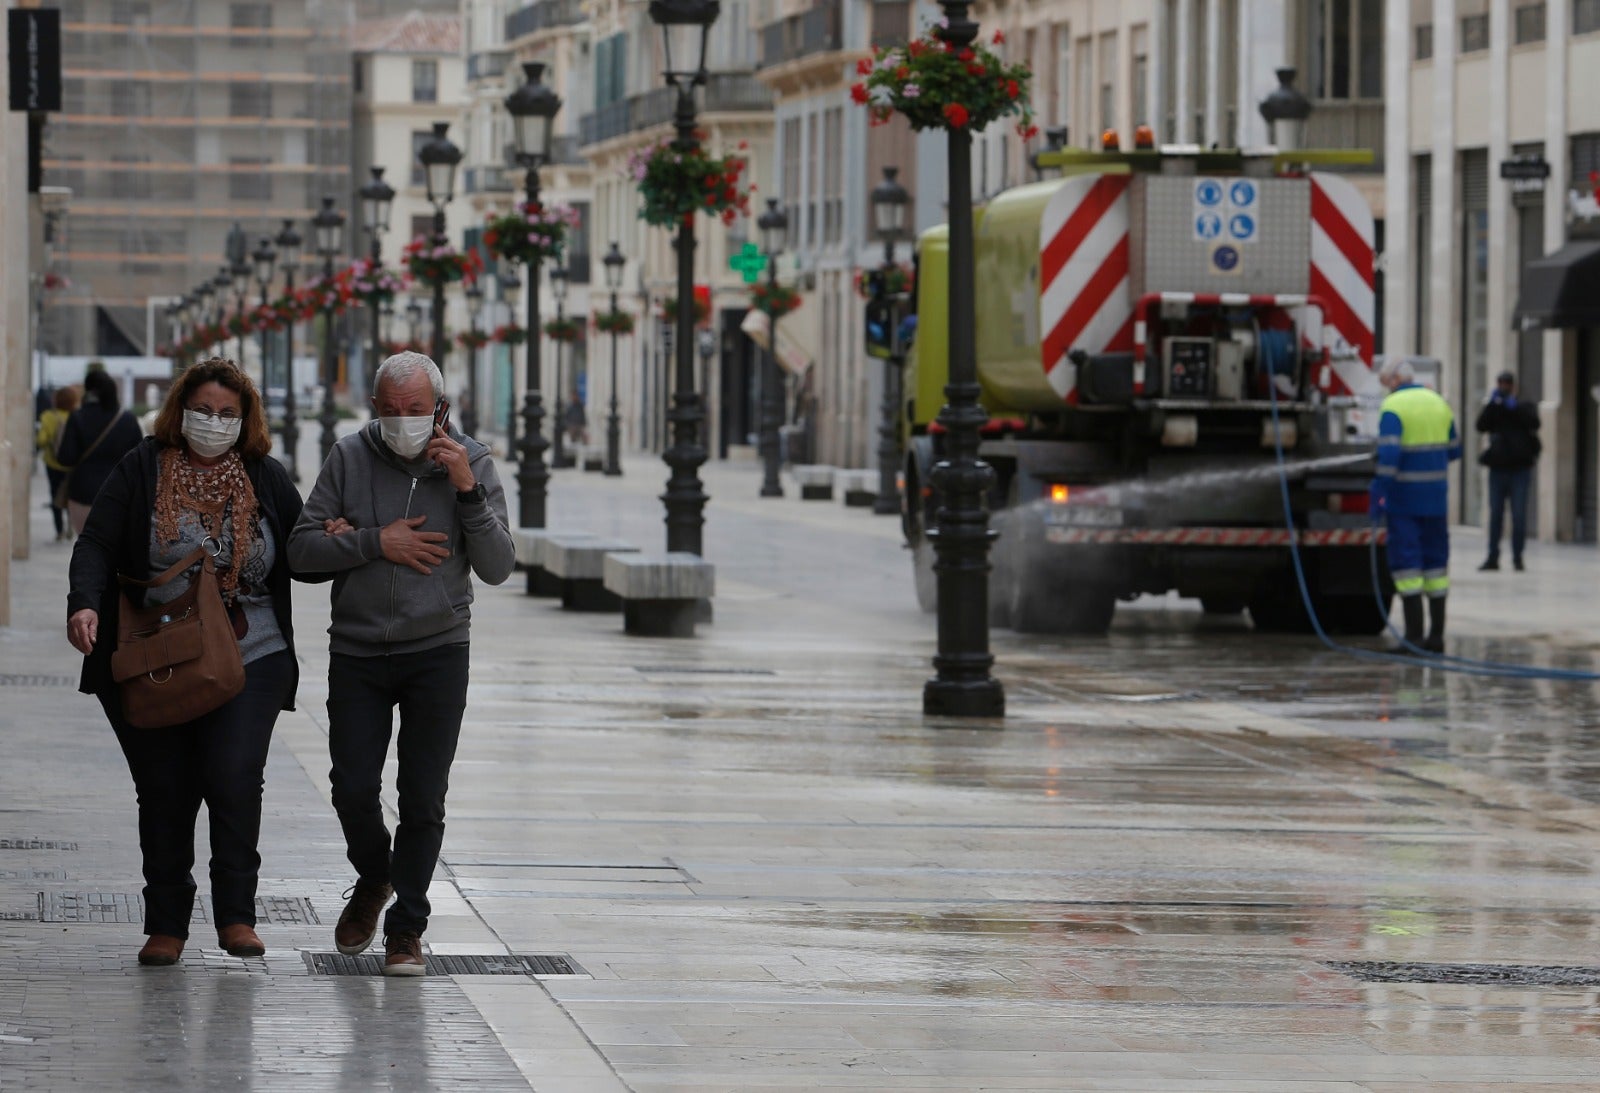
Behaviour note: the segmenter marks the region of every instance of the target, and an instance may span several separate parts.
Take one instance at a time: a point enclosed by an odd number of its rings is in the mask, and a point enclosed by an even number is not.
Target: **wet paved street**
[[[114,1082],[125,1088],[675,1090],[1355,1090],[1600,1087],[1600,686],[1469,677],[1361,662],[1166,601],[1124,607],[1108,641],[994,635],[1011,714],[1003,725],[926,722],[919,714],[933,626],[916,608],[895,521],[834,503],[759,500],[754,466],[711,466],[706,555],[718,565],[717,619],[692,642],[625,638],[618,615],[571,613],[521,594],[521,580],[478,592],[473,679],[428,937],[434,955],[560,954],[574,976],[433,975],[421,983],[312,974],[350,878],[327,795],[323,590],[301,587],[295,606],[304,671],[298,712],[281,717],[268,774],[262,895],[268,898],[264,961],[227,958],[201,923],[178,969],[138,969],[139,926],[126,912],[139,886],[132,785],[96,704],[59,683],[77,670],[60,628],[66,549],[46,541],[47,514],[36,515],[33,559],[17,566],[16,626],[0,634],[0,1089]],[[1600,648],[1593,550],[1538,545],[1528,574],[1472,572],[1482,540],[1457,535],[1454,652],[1530,663],[1595,666]],[[554,478],[550,522],[662,549],[660,461],[637,455],[620,481],[566,470]]]

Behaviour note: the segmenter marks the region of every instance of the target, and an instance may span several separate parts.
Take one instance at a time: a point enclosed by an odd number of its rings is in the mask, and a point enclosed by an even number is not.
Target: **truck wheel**
[[[934,613],[937,609],[937,580],[933,568],[935,557],[932,545],[925,537],[912,544],[913,577],[916,597],[920,609],[925,613]]]
[[[1379,605],[1371,594],[1333,595],[1318,598],[1315,603],[1319,619],[1325,631],[1331,633],[1370,636],[1382,633],[1386,627],[1388,619],[1387,610],[1380,612]],[[1389,607],[1386,600],[1384,607]]]

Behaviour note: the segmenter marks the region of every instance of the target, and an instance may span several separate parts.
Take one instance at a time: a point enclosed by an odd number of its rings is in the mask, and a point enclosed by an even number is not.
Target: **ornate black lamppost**
[[[453,198],[453,186],[456,169],[463,154],[446,136],[449,122],[434,122],[433,137],[418,150],[418,158],[424,169],[427,198],[434,208],[432,243],[436,246],[447,244],[445,207]],[[432,329],[431,356],[442,372],[445,366],[446,340],[444,279],[439,278],[432,287]]]
[[[772,308],[776,293],[778,259],[786,248],[788,219],[777,198],[768,198],[766,211],[757,220],[761,238],[761,248],[767,260],[768,288],[768,347],[763,359],[760,387],[759,449],[763,464],[763,481],[759,495],[763,497],[783,497],[783,490],[780,478],[781,449],[779,432],[785,411],[784,381],[777,354],[777,314]]]
[[[564,341],[560,338],[554,338],[556,362],[556,380],[553,396],[553,444],[551,454],[551,467],[556,469],[572,467],[576,462],[567,451],[565,441],[567,402]],[[564,265],[556,264],[550,272],[550,279],[552,295],[556,303],[556,319],[558,326],[565,321],[564,304],[568,294],[570,277],[568,269]],[[540,336],[542,332],[529,330],[530,337]]]
[[[280,434],[285,456],[285,464],[292,481],[299,482],[296,453],[299,435],[297,419],[294,366],[294,333],[295,319],[291,316],[285,327],[285,349],[284,412]],[[279,260],[285,275],[286,294],[293,297],[295,274],[299,263],[302,238],[294,228],[292,220],[286,218],[276,240]]]
[[[262,237],[250,256],[255,280],[260,292],[260,303],[264,307],[270,303],[270,289],[275,276],[276,253],[270,238]],[[261,380],[261,392],[264,400],[270,381],[270,332],[264,326],[260,334],[262,371]]]
[[[704,411],[694,376],[694,217],[684,217],[679,226],[675,246],[677,254],[674,390],[669,418],[672,428],[672,442],[663,456],[671,471],[663,498],[666,510],[667,551],[702,554],[703,509],[708,499],[697,471],[708,457],[700,435]],[[677,91],[674,147],[685,152],[697,150],[695,88],[706,83],[705,53],[710,30],[720,11],[719,0],[651,0],[647,12],[663,33],[666,82]]]
[[[215,289],[211,281],[203,280],[194,290],[195,297],[198,302],[197,329],[203,330],[208,328],[212,321],[213,298]],[[210,347],[207,345],[197,346],[197,356],[203,356]]]
[[[211,283],[213,289],[214,311],[213,323],[219,327],[219,335],[216,347],[216,355],[225,355],[227,349],[226,322],[228,314],[229,295],[232,289],[232,279],[229,266],[223,265]]]
[[[386,168],[382,166],[370,167],[371,178],[358,189],[361,202],[363,226],[370,237],[369,249],[370,275],[375,279],[381,274],[381,238],[389,229],[391,212],[395,191],[383,178]],[[369,377],[374,375],[384,356],[381,349],[380,315],[381,307],[375,301],[368,306],[370,327],[370,352]]]
[[[238,334],[238,364],[241,370],[245,369],[246,340],[246,332],[248,328],[249,293],[251,281],[251,266],[248,260],[242,260],[230,266],[230,279],[236,305],[236,313],[240,324]]]
[[[477,379],[479,352],[476,343],[480,319],[484,304],[484,293],[480,284],[475,281],[464,290],[467,303],[470,338],[465,356],[466,362],[467,380],[462,400],[461,427],[467,436],[476,436],[478,422],[477,405],[478,384]]]
[[[925,684],[923,709],[929,715],[998,717],[1004,714],[1004,692],[990,672],[993,662],[988,640],[988,555],[993,534],[989,528],[985,497],[995,478],[993,469],[978,458],[981,428],[987,419],[976,374],[975,287],[971,171],[971,132],[965,128],[949,128],[948,135],[949,236],[948,345],[949,371],[945,405],[936,419],[945,429],[942,457],[932,470],[932,484],[942,498],[930,536],[935,550],[938,605],[936,676]],[[958,53],[976,40],[979,25],[969,18],[967,0],[940,0],[946,23],[936,33]]]
[[[614,326],[610,332],[611,347],[609,408],[606,433],[606,455],[603,473],[608,476],[619,476],[623,473],[620,464],[620,424],[618,394],[618,366],[617,331]],[[610,296],[609,314],[614,318],[618,313],[618,292],[622,284],[626,260],[613,240],[603,260],[606,285]]]
[[[889,348],[885,363],[879,451],[880,483],[873,510],[875,514],[892,515],[899,513],[897,477],[900,455],[899,412],[904,355],[899,329],[901,314],[897,293],[890,293],[888,280],[895,272],[894,250],[896,241],[904,236],[910,195],[897,181],[898,167],[883,168],[884,179],[872,190],[871,199],[875,230],[885,249],[885,264],[875,287],[885,304]]]
[[[519,482],[519,524],[526,528],[544,528],[549,471],[543,456],[549,444],[542,432],[543,409],[541,387],[541,326],[539,316],[539,262],[529,261],[526,283],[526,368]],[[516,128],[517,163],[525,169],[525,201],[529,208],[539,203],[539,168],[549,161],[553,135],[553,119],[563,103],[559,96],[542,82],[543,64],[532,62],[523,64],[526,82],[504,100]]]
[[[518,463],[517,424],[519,411],[515,395],[516,381],[515,353],[511,345],[507,345],[507,426],[506,459],[513,464]],[[501,298],[506,304],[508,325],[516,325],[516,293],[522,284],[511,262],[502,261],[498,276]]]
[[[334,259],[343,250],[344,214],[334,208],[334,197],[323,196],[321,208],[313,218],[316,254],[324,260],[320,290],[323,296],[323,343],[322,350],[323,398],[320,419],[321,427],[321,459],[326,463],[336,439],[335,430],[337,419],[334,398],[337,362],[334,347],[334,309],[330,301],[333,295]]]
[[[1276,145],[1293,149],[1301,147],[1304,124],[1312,111],[1312,103],[1292,85],[1297,71],[1292,67],[1281,67],[1274,70],[1280,85],[1263,98],[1258,108],[1268,127],[1269,140]],[[1287,123],[1280,128],[1279,122]]]

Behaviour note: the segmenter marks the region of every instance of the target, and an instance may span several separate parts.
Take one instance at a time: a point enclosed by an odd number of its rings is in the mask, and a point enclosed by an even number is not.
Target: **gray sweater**
[[[484,502],[461,503],[443,468],[426,459],[403,461],[381,442],[376,420],[335,443],[287,543],[289,563],[297,571],[332,573],[331,651],[359,656],[414,652],[469,640],[472,575],[498,586],[512,573],[515,561],[504,492],[487,446],[450,428],[452,437],[467,447],[471,469],[488,494]],[[427,515],[418,532],[444,532],[450,555],[427,575],[383,558],[381,529],[399,518]],[[356,530],[335,536],[324,533],[324,521],[342,516]]]

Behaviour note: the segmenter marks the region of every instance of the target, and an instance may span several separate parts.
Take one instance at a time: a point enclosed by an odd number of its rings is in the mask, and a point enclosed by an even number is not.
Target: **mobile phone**
[[[448,431],[449,422],[450,402],[442,397],[436,404],[434,415],[434,422],[436,426]]]

